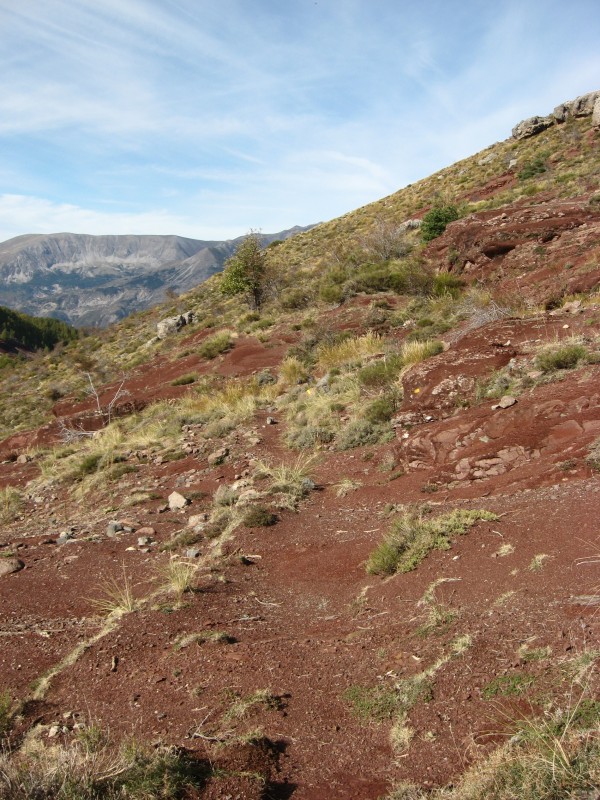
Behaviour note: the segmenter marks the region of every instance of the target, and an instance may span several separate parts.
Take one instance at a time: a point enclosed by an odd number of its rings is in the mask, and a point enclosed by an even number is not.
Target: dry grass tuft
[[[369,331],[366,335],[345,340],[339,343],[331,345],[322,345],[318,351],[318,364],[321,369],[327,370],[353,363],[358,363],[371,356],[384,354],[384,338],[378,334]]]
[[[21,493],[15,488],[11,486],[7,486],[0,490],[0,522],[5,523],[12,522],[20,512],[22,502]]]
[[[104,597],[92,600],[92,604],[102,616],[119,617],[137,610],[139,606],[139,602],[134,596],[132,583],[123,564],[122,571],[122,579],[111,578],[106,580],[100,584],[100,589]]]

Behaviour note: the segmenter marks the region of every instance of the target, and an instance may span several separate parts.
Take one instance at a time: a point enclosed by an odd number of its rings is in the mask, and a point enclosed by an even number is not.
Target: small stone
[[[148,536],[140,536],[142,537],[138,537],[137,542],[138,547],[146,547],[151,544],[153,540]]]
[[[153,537],[156,533],[155,529],[150,526],[145,526],[137,529],[138,536],[143,537]]]
[[[25,464],[31,461],[32,457],[26,454],[22,454],[17,457],[16,462],[18,464]]]
[[[200,549],[196,548],[188,548],[185,552],[184,554],[186,558],[193,559],[198,558],[201,552]]]
[[[512,396],[506,395],[501,397],[496,407],[502,409],[506,409],[516,404],[517,400]]]
[[[269,425],[275,425],[277,424],[277,420],[274,418],[270,416],[266,418],[266,424]]]
[[[118,532],[123,531],[124,527],[122,523],[117,521],[110,521],[107,526],[106,535],[110,538],[114,538]]]
[[[54,738],[59,734],[60,730],[60,726],[58,725],[52,725],[49,729],[48,734],[48,738]]]
[[[183,509],[185,506],[189,505],[190,501],[178,492],[173,491],[169,496],[168,499],[169,508],[171,511]]]
[[[227,447],[220,448],[207,456],[207,461],[210,466],[216,466],[222,464],[226,458],[229,454],[229,450]]]
[[[25,566],[24,562],[19,559],[15,557],[6,558],[0,559],[0,576],[12,574],[16,573],[22,570]]]

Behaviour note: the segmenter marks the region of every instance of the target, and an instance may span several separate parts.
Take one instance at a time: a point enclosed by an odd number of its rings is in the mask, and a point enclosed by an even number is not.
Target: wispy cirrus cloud
[[[399,4],[393,0],[296,0],[292,3],[191,0],[33,0],[19,5],[0,0],[0,63],[4,85],[0,97],[0,183],[4,235],[46,229],[48,225],[91,233],[137,225],[206,238],[208,229],[238,235],[253,226],[269,231],[332,217],[369,202],[506,136],[521,117],[549,111],[559,101],[599,87],[600,63],[595,37],[600,10],[593,0],[573,0],[568,8],[558,0],[547,0],[542,14],[537,0],[510,0],[496,5],[467,0],[459,5],[433,0],[423,4]]]

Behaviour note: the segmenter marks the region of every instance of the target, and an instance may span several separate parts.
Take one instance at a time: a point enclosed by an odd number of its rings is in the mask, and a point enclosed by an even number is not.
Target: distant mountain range
[[[174,236],[143,235],[96,236],[82,234],[58,233],[49,235],[27,234],[0,243],[0,304],[35,316],[54,317],[78,326],[106,326],[137,310],[148,308],[163,301],[167,290],[171,289],[179,294],[196,286],[221,269],[243,237],[226,241],[204,241]],[[311,228],[296,226],[280,233],[263,235],[264,244],[287,238]]]

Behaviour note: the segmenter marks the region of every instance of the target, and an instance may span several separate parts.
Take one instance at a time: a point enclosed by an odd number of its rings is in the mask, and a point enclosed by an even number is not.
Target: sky
[[[600,88],[600,3],[596,0],[419,0],[42,0],[0,0],[0,242],[23,233],[172,234],[206,240],[224,240],[257,230],[269,233],[331,219],[378,199],[505,138],[520,119],[548,113],[561,102]]]

